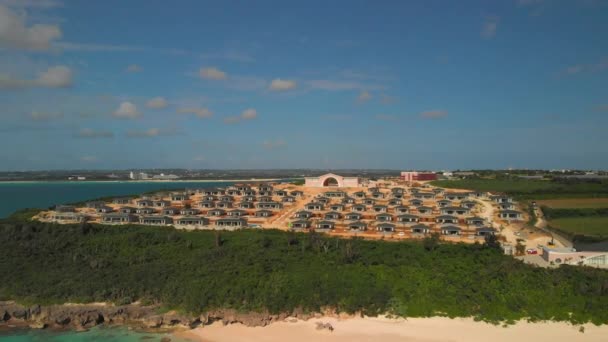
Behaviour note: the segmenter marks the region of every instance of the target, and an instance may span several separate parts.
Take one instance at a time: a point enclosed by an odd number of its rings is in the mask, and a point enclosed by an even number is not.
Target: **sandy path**
[[[509,327],[497,326],[468,319],[454,319],[435,317],[433,318],[390,319],[384,318],[357,318],[342,320],[334,318],[313,319],[308,321],[284,322],[275,323],[265,327],[247,327],[239,324],[224,326],[220,323],[178,334],[181,337],[187,337],[194,341],[217,342],[306,342],[310,341],[329,342],[349,342],[353,341],[370,342],[395,342],[399,341],[418,342],[444,342],[448,341],[485,342],[489,340],[493,342],[534,341],[605,341],[608,334],[608,325],[598,327],[587,324],[584,333],[579,332],[579,327],[563,323],[533,323],[521,322]],[[329,323],[335,328],[333,332],[316,329],[316,322]]]

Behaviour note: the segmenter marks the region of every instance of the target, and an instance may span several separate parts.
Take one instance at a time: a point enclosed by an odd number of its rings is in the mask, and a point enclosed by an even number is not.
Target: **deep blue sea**
[[[0,182],[0,218],[5,217],[19,209],[26,208],[47,208],[56,204],[63,204],[108,196],[138,194],[150,191],[165,189],[223,187],[234,183],[228,182],[69,182]]]

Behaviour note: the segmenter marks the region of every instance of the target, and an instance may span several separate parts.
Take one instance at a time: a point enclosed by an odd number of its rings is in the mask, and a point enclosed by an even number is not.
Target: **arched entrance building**
[[[317,177],[305,177],[305,186],[310,187],[357,187],[361,186],[360,182],[358,177],[344,177],[334,174],[330,173]]]

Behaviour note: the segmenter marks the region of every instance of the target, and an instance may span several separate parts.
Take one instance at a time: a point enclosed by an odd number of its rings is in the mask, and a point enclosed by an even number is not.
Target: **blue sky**
[[[608,0],[408,1],[110,1],[0,0],[0,166],[0,170],[147,168],[379,168],[409,169],[524,168],[608,168]]]

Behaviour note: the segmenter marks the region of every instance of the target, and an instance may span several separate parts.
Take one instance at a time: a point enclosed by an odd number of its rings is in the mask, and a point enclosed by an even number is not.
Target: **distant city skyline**
[[[173,1],[112,1],[0,0],[0,167],[0,171],[78,169],[304,169],[391,169],[396,170],[517,169],[608,169],[608,1],[591,0],[419,1]]]

